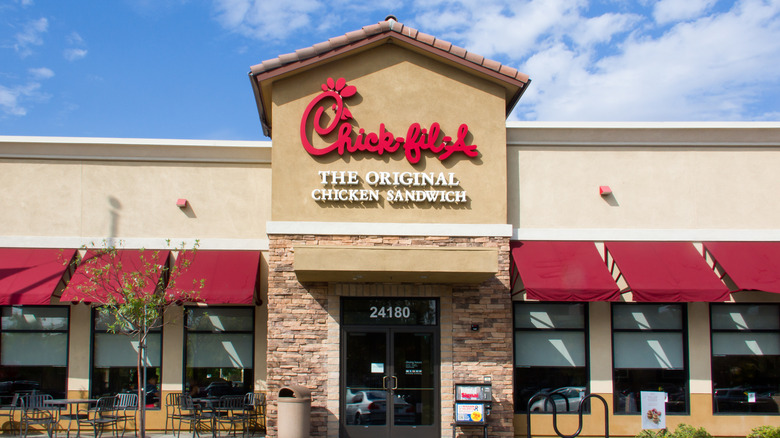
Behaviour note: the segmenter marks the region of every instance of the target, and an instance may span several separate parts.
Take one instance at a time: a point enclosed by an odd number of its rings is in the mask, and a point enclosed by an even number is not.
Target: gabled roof
[[[263,62],[252,67],[249,72],[265,136],[271,136],[270,121],[267,117],[270,102],[264,101],[264,97],[274,79],[287,74],[354,51],[372,47],[388,40],[410,46],[430,55],[433,55],[458,66],[500,83],[507,89],[507,103],[506,114],[508,115],[531,82],[527,74],[522,73],[515,69],[466,50],[453,44],[399,23],[392,16],[384,21],[328,40]]]

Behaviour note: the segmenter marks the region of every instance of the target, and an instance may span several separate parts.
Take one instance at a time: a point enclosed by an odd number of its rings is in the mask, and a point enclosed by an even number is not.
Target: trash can
[[[311,391],[309,389],[299,385],[289,385],[281,388],[278,395],[278,438],[308,438],[310,435]]]

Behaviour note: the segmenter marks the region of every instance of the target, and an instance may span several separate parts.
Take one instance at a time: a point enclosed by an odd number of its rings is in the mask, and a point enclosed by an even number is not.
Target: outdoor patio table
[[[53,399],[46,402],[49,405],[61,407],[68,406],[68,413],[59,415],[59,419],[67,418],[68,422],[67,437],[69,438],[72,420],[76,420],[77,424],[77,433],[76,437],[80,437],[80,428],[78,420],[80,415],[84,416],[87,414],[79,414],[78,406],[81,404],[90,405],[96,403],[98,399]]]
[[[193,403],[200,406],[201,411],[206,412],[209,418],[211,424],[212,436],[213,438],[217,438],[217,424],[216,419],[219,414],[220,400],[219,398],[212,398],[193,398]]]

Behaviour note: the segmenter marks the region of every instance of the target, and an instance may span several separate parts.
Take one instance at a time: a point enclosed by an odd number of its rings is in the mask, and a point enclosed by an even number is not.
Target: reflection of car
[[[553,390],[542,390],[536,393],[534,397],[539,397],[530,405],[530,411],[535,412],[552,412],[553,409],[552,404],[554,403],[557,412],[567,412],[577,411],[581,401],[585,396],[585,387],[563,387]],[[545,395],[549,396],[549,398],[542,397]]]
[[[35,381],[23,380],[18,380],[16,381],[6,381],[0,382],[0,405],[6,405],[10,404],[15,393],[23,394],[26,393],[33,393],[39,391],[40,389],[39,383]]]
[[[387,395],[386,391],[379,390],[359,391],[353,392],[347,389],[346,396],[346,423],[360,425],[383,425],[387,423],[386,413]],[[395,420],[395,424],[413,424],[415,419],[415,407],[399,396],[395,396],[393,400]]]
[[[773,398],[774,394],[771,387],[746,387],[738,386],[740,387],[722,388],[716,388],[714,393],[715,407],[716,412],[778,412],[778,408]]]
[[[223,381],[213,381],[205,388],[205,392],[208,397],[220,397],[224,395],[228,395],[232,394],[232,386],[229,382]]]

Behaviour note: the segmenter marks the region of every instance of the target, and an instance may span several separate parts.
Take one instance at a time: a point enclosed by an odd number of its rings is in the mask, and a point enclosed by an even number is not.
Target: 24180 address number
[[[371,306],[370,309],[370,318],[376,319],[377,318],[409,318],[411,314],[411,309],[407,306],[385,306],[381,307]]]

